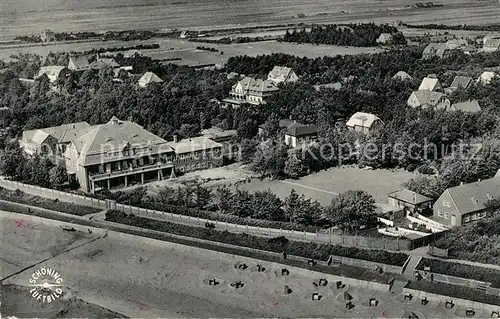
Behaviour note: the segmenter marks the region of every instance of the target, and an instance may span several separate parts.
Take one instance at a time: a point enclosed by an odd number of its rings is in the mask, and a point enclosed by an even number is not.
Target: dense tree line
[[[469,25],[465,24],[461,25],[455,25],[433,24],[418,25],[414,24],[407,24],[403,23],[402,25],[409,28],[422,29],[429,29],[452,30],[457,30],[480,31],[484,31],[495,32],[500,31],[500,24],[473,25]]]
[[[366,24],[330,25],[312,25],[310,32],[304,28],[299,30],[295,30],[291,32],[287,31],[282,40],[288,42],[304,43],[323,44],[347,46],[355,46],[368,47],[377,45],[377,40],[382,33],[388,33],[394,36],[390,43],[397,45],[404,45],[407,43],[403,34],[394,27],[387,25],[378,25],[371,23]]]

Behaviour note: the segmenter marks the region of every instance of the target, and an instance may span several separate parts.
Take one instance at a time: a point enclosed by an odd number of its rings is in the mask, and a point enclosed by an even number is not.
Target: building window
[[[451,207],[450,202],[447,200],[443,200],[443,206],[447,207]]]
[[[448,213],[444,213],[444,217],[445,219],[449,219],[449,214]]]
[[[442,212],[438,210],[438,215],[439,217],[443,217],[443,213]]]
[[[467,215],[463,217],[463,222],[466,223],[470,221],[470,215]]]

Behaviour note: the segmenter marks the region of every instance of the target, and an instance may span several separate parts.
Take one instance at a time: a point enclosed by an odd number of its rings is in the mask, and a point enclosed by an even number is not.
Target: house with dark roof
[[[72,56],[69,58],[68,69],[75,72],[81,72],[86,70],[90,70],[90,64],[88,60],[85,56],[81,55],[82,56]]]
[[[305,125],[294,121],[294,122],[288,125],[285,132],[285,144],[290,147],[294,148],[309,144],[316,141],[318,136],[318,127],[315,125]]]
[[[257,79],[250,77],[245,77],[234,84],[229,95],[231,96],[223,100],[226,106],[230,106],[237,108],[243,105],[261,105],[266,104],[266,100],[279,90],[274,83],[268,80]]]
[[[409,190],[407,189],[401,189],[388,194],[388,201],[391,206],[401,209],[407,210],[413,213],[421,211],[432,208],[433,199]]]
[[[20,146],[26,154],[31,155],[37,153],[43,155],[62,155],[65,151],[67,147],[71,142],[87,132],[91,126],[86,122],[77,122],[79,123],[66,124],[55,127],[53,127],[24,131],[19,142]]]
[[[139,125],[129,121],[122,121],[114,117],[107,123],[90,127],[87,132],[71,142],[64,154],[67,169],[71,179],[78,181],[83,191],[95,193],[103,189],[126,187],[133,184],[141,184],[153,180],[157,181],[173,175],[175,151],[163,139],[149,132]]]
[[[500,193],[500,177],[495,177],[490,179],[462,185],[446,189],[434,204],[433,209],[433,220],[448,226],[460,226],[464,224],[487,217],[487,208],[486,204],[490,201],[496,199]]]
[[[451,103],[444,93],[432,91],[414,91],[410,96],[407,102],[408,105],[414,108],[419,108],[425,109],[432,108],[438,110],[447,110],[451,105]]]
[[[424,49],[422,57],[425,61],[425,59],[430,59],[435,57],[442,58],[446,58],[452,55],[452,49],[449,48],[446,44],[447,43],[431,43]]]
[[[292,68],[286,67],[276,66],[269,72],[267,80],[272,82],[273,84],[278,85],[282,83],[292,83],[298,81],[299,79],[295,72],[294,72]]]
[[[213,126],[215,127],[208,128],[201,131],[202,136],[204,136],[216,142],[225,142],[229,141],[234,138],[237,137],[237,130],[224,130],[218,127]]]
[[[370,134],[374,132],[380,128],[383,124],[382,120],[377,116],[373,114],[361,112],[356,112],[358,113],[353,114],[346,124],[349,130],[360,133],[365,134]]]
[[[470,101],[461,102],[452,104],[448,110],[449,111],[460,111],[468,113],[473,113],[480,112],[481,108],[478,101],[476,100],[468,100]]]
[[[183,139],[179,141],[177,140],[177,136],[174,136],[174,140],[167,143],[175,151],[175,169],[184,173],[204,169],[219,167],[223,165],[223,145],[205,136],[196,137]]]
[[[465,90],[472,86],[474,82],[474,81],[471,77],[463,76],[456,76],[453,81],[449,88],[446,88],[445,91],[447,93],[451,93],[458,90]]]
[[[112,69],[119,68],[120,66],[114,59],[110,58],[99,58],[90,64],[90,68],[94,70],[108,69],[108,68]]]

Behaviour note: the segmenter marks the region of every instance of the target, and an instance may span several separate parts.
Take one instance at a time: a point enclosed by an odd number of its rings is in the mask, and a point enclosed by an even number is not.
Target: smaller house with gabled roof
[[[435,57],[442,58],[440,59],[450,57],[452,53],[452,49],[451,49],[444,43],[429,43],[431,44],[427,45],[423,52],[422,58],[425,59],[423,60],[430,59]]]
[[[164,81],[152,72],[145,72],[142,77],[138,80],[138,85],[143,88],[148,86],[149,84],[156,83],[161,83]]]
[[[478,101],[476,100],[468,100],[470,101],[466,101],[452,104],[449,109],[449,111],[460,111],[468,113],[476,113],[481,111],[481,108]]]
[[[278,85],[282,83],[292,83],[298,81],[299,79],[295,72],[294,72],[292,68],[286,67],[276,66],[269,72],[267,80],[272,82],[274,85]]]
[[[390,43],[393,39],[393,35],[389,33],[381,33],[379,37],[377,38],[376,43],[381,44],[385,44]]]
[[[490,201],[496,199],[500,193],[500,177],[495,177],[490,179],[462,185],[446,189],[434,204],[433,209],[433,220],[448,226],[458,226],[487,217],[487,208],[486,204]]]
[[[438,78],[433,75],[429,75],[423,79],[418,89],[420,91],[439,91],[443,89],[443,88]]]
[[[36,79],[37,79],[43,76],[47,76],[47,77],[52,84],[58,80],[66,77],[69,76],[70,72],[68,68],[64,66],[58,66],[55,65],[51,66],[45,66],[40,68],[38,74],[35,78]]]
[[[482,85],[486,85],[491,83],[492,80],[498,76],[495,72],[489,71],[484,71],[479,77],[476,82]]]
[[[484,43],[482,50],[483,52],[487,52],[487,53],[500,51],[500,36],[496,37],[485,38]]]
[[[447,110],[451,105],[451,103],[444,93],[424,90],[425,91],[414,91],[410,96],[407,102],[408,105],[414,108],[430,109],[428,108],[439,110]]]
[[[81,72],[86,70],[90,70],[90,64],[88,60],[85,56],[81,55],[79,56],[71,56],[69,59],[68,65],[68,69],[75,72]]]
[[[119,68],[120,66],[114,59],[110,58],[97,58],[95,61],[90,64],[90,68],[94,70],[109,69],[109,68],[112,69]]]
[[[377,116],[369,113],[359,112],[354,113],[351,117],[346,124],[349,130],[360,133],[365,134],[369,134],[374,132],[380,128],[383,124],[382,120]]]
[[[309,144],[316,141],[318,136],[318,127],[315,125],[307,125],[299,123],[295,122],[288,125],[286,129],[285,136],[285,144],[290,147],[294,148]]]
[[[446,88],[445,91],[451,93],[458,90],[465,90],[469,88],[473,85],[474,81],[471,77],[463,76],[455,76],[455,77],[452,83],[449,88]]]
[[[406,81],[411,81],[412,79],[412,78],[407,72],[403,71],[399,71],[391,78],[395,80]]]
[[[388,194],[388,201],[391,206],[401,209],[406,209],[413,213],[421,211],[432,208],[433,199],[409,190],[407,189],[401,189]]]

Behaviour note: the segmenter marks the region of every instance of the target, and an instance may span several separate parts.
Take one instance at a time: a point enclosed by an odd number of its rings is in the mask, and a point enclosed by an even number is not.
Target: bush
[[[407,259],[407,255],[402,253],[394,253],[378,250],[366,250],[353,247],[346,247],[338,245],[334,246],[323,244],[290,241],[284,237],[280,237],[268,239],[249,235],[244,233],[239,234],[211,229],[195,227],[140,217],[131,214],[127,214],[120,211],[113,210],[106,213],[106,220],[119,223],[153,230],[202,239],[273,252],[281,253],[285,250],[288,254],[308,258],[320,260],[327,260],[331,254],[346,257],[354,258],[382,263],[386,263],[391,265],[402,266]]]
[[[416,269],[423,270],[425,266],[430,266],[431,272],[446,275],[482,281],[488,282],[492,283],[492,287],[500,288],[500,271],[495,269],[481,267],[470,265],[451,262],[446,262],[441,260],[435,259],[431,259],[423,258]]]

